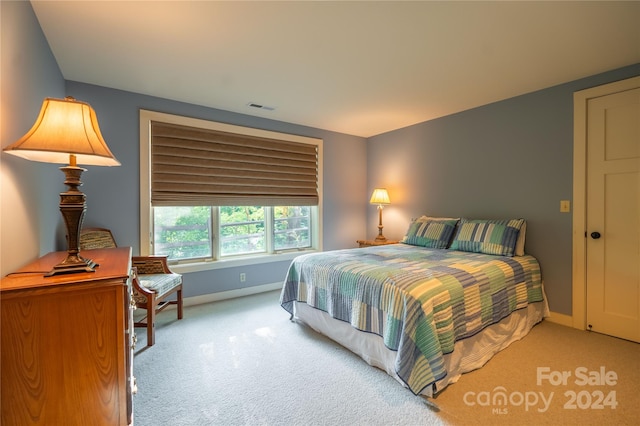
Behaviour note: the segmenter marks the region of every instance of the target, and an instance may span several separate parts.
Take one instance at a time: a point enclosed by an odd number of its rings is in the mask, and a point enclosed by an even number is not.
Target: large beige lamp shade
[[[40,113],[33,127],[18,141],[4,149],[5,152],[33,161],[63,164],[68,164],[71,155],[75,156],[77,164],[104,166],[119,166],[120,164],[109,149],[101,134],[96,114],[92,107],[87,103],[69,97],[65,99],[45,98]]]
[[[390,204],[390,200],[388,192],[385,188],[375,188],[370,199],[370,204],[374,204],[378,205],[379,216],[378,235],[375,239],[377,241],[386,241],[386,237],[384,237],[382,230],[383,230],[382,219],[382,210],[384,206]]]
[[[85,195],[77,188],[82,185],[80,179],[82,172],[87,170],[76,166],[79,164],[106,166],[116,166],[121,165],[109,149],[101,134],[95,112],[89,104],[68,97],[64,99],[45,98],[39,116],[31,129],[15,143],[3,149],[7,153],[34,161],[64,164],[70,164],[60,168],[65,174],[65,183],[68,187],[67,191],[60,194],[60,209],[67,228],[68,253],[66,259],[46,275],[64,273],[87,272],[94,271],[95,263],[79,256],[78,238],[86,210]]]

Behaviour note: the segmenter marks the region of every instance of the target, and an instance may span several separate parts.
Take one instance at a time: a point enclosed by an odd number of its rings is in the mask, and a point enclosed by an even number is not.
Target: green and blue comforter
[[[431,249],[401,244],[390,245],[316,253],[299,256],[291,263],[281,295],[280,301],[283,308],[293,315],[293,301],[302,302],[326,312],[336,319],[348,322],[355,328],[381,336],[386,346],[397,353],[395,368],[398,375],[415,394],[419,394],[423,389],[446,376],[443,355],[453,351],[455,342],[469,337],[531,303],[544,301],[539,262],[532,256],[505,257],[440,249]]]

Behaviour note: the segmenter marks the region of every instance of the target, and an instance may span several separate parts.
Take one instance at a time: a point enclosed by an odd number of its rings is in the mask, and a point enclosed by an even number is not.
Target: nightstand
[[[392,244],[396,244],[400,241],[392,240],[379,241],[373,240],[357,240],[356,242],[358,243],[360,248],[364,247],[375,246],[385,245]]]

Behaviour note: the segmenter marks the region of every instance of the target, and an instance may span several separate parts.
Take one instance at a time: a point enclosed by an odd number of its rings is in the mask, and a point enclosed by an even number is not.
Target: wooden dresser
[[[132,396],[135,386],[132,372],[134,332],[131,310],[131,248],[119,248],[83,251],[81,256],[95,260],[100,266],[92,273],[65,274],[46,278],[42,275],[66,257],[66,252],[50,253],[2,279],[0,289],[1,343],[0,376],[1,424],[5,426],[16,425],[130,425],[133,420],[133,407]]]

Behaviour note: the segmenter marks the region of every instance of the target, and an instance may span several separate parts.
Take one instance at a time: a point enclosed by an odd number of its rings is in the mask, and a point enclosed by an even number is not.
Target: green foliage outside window
[[[211,229],[212,208],[207,206],[187,207],[154,207],[154,253],[166,255],[173,260],[207,258],[212,256],[212,242],[217,231]],[[263,253],[267,251],[267,241],[265,221],[265,206],[222,206],[218,208],[219,214],[219,232],[220,256]],[[311,225],[310,206],[282,206],[273,208],[273,245],[272,249],[276,251],[311,247],[310,229]]]
[[[265,250],[265,236],[264,207],[252,206],[221,206],[220,212],[221,255],[245,254],[250,253],[260,252]]]
[[[276,250],[281,250],[293,248],[302,248],[310,246],[310,208],[307,206],[296,206],[292,207],[286,206],[274,207],[274,239],[275,237],[274,246]]]
[[[211,211],[209,206],[198,206],[194,207],[154,207],[155,249],[154,253],[167,255],[169,259],[180,259],[206,257],[211,257],[210,232]]]

